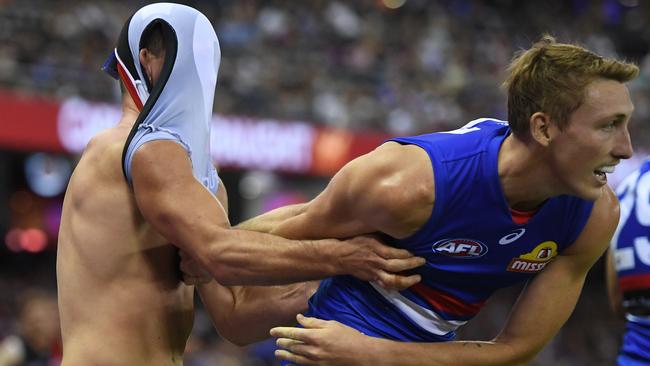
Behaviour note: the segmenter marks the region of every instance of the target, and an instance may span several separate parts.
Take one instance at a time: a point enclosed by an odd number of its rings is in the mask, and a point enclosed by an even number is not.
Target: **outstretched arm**
[[[381,232],[396,238],[404,238],[418,230],[430,217],[435,198],[434,182],[429,159],[425,151],[416,146],[404,145],[390,142],[382,145],[370,153],[357,158],[345,165],[332,179],[326,188],[314,199],[307,203],[283,207],[244,222],[239,227],[246,229],[263,231],[294,239],[314,239],[326,237],[343,238],[359,235]],[[410,160],[410,164],[403,163]]]
[[[428,155],[417,146],[403,146],[396,143],[387,143],[373,151],[350,162],[335,175],[322,193],[308,203],[283,207],[241,223],[238,228],[261,231],[292,239],[345,238],[380,232],[399,238],[407,237],[419,229],[428,219],[433,208],[434,194],[433,174],[430,169],[421,169],[430,166]],[[403,277],[386,272],[381,274],[377,282],[385,287],[401,289],[409,287],[419,281],[419,276]],[[424,259],[413,260],[414,267],[424,263]],[[413,162],[405,165],[404,160]],[[398,267],[391,267],[397,272]],[[390,261],[397,266],[398,262]]]
[[[618,203],[612,191],[604,188],[604,193],[595,205],[590,218],[582,233],[575,243],[534,278],[523,291],[502,331],[493,341],[485,342],[405,343],[369,337],[336,322],[298,317],[304,329],[285,327],[271,330],[272,336],[279,338],[277,342],[283,349],[276,352],[279,358],[304,365],[399,365],[404,366],[437,365],[526,365],[557,332],[573,311],[589,269],[607,247],[616,226],[618,218]]]
[[[253,231],[267,233],[273,233],[277,227],[285,221],[301,214],[306,210],[308,203],[301,203],[280,207],[237,224],[236,228],[243,230]]]
[[[318,286],[319,281],[313,281],[281,286],[224,286],[215,281],[211,281],[209,275],[188,255],[180,251],[181,265],[185,281],[188,285],[188,280],[196,279],[197,289],[214,326],[221,336],[233,343],[241,346],[268,338],[268,330],[275,326],[291,324],[296,314],[306,310],[308,300]],[[226,187],[221,185],[217,193],[217,198],[227,215],[228,205]]]
[[[137,204],[142,214],[150,224],[166,238],[200,262],[222,285],[265,285],[282,284],[317,279],[340,274],[350,274],[364,280],[377,281],[388,272],[412,267],[420,261],[412,258],[408,252],[384,246],[377,241],[369,238],[359,238],[347,241],[331,239],[319,240],[290,240],[267,234],[241,230],[230,229],[226,215],[215,199],[193,176],[190,161],[186,152],[178,143],[167,141],[154,141],[144,145],[137,151],[133,160],[133,187]]]
[[[429,165],[427,154],[418,148],[400,146],[393,144],[378,149],[349,163],[334,177],[323,193],[309,203],[282,207],[242,223],[236,228],[268,232],[295,239],[331,237],[339,238],[382,231],[398,236],[408,235],[419,228],[431,212],[433,197],[432,174],[427,169],[419,169],[418,173],[425,172],[424,177],[414,176],[415,171],[404,171],[402,162],[406,159],[422,159],[420,167]],[[251,342],[266,337],[271,326],[293,324],[296,313],[306,310],[308,297],[295,296],[304,292],[301,286],[314,290],[313,284],[300,284],[289,287],[257,288],[234,289],[230,292],[219,291],[219,285],[214,283],[207,286],[199,286],[201,296],[213,319],[216,328],[227,338],[239,344]],[[408,287],[419,281],[419,276],[385,275],[379,282],[385,286],[399,289]],[[422,182],[420,189],[409,190],[410,195],[404,195],[399,187],[403,178],[415,182]],[[221,306],[224,298],[239,305],[235,308]],[[402,219],[404,207],[410,207],[408,219]],[[247,325],[243,334],[241,324]]]

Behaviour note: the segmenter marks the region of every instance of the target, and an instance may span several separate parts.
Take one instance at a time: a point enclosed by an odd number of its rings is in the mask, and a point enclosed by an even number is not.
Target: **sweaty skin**
[[[256,321],[255,317],[246,315],[251,307],[239,307],[233,294],[248,294],[222,285],[277,285],[323,278],[346,273],[365,280],[377,281],[391,288],[405,288],[419,281],[419,277],[395,274],[424,264],[424,259],[414,257],[405,250],[388,247],[371,237],[294,241],[275,236],[231,228],[226,212],[225,189],[217,190],[218,200],[195,178],[187,150],[174,141],[152,141],[144,144],[133,154],[131,187],[122,173],[122,152],[128,136],[140,112],[130,94],[125,93],[123,100],[123,115],[118,125],[94,137],[88,145],[70,180],[64,202],[58,245],[57,276],[65,365],[180,365],[193,320],[193,288],[181,283],[179,248],[218,281],[204,290],[217,298],[210,308],[216,324],[231,322],[234,317],[223,317],[235,308],[248,321]],[[307,290],[301,285],[259,290],[268,305],[281,310],[278,319],[285,319],[304,307]],[[140,50],[140,62],[152,84],[156,84],[165,55],[156,55],[145,48]],[[260,321],[267,329],[280,323]],[[197,283],[190,274],[188,283]],[[234,328],[245,329],[240,322]]]
[[[64,365],[181,365],[185,344],[193,325],[193,287],[184,285],[174,269],[178,267],[177,249],[154,230],[141,215],[121,171],[121,159],[123,146],[137,113],[134,104],[120,121],[119,125],[104,132],[92,139],[85,151],[70,181],[64,202],[59,239],[57,267],[62,334],[65,347]]]
[[[596,170],[605,165],[614,165],[632,155],[628,124],[633,108],[626,85],[613,80],[595,80],[585,90],[586,100],[572,115],[567,127],[560,131],[547,114],[539,112],[532,115],[530,121],[533,142],[527,143],[511,135],[506,138],[499,153],[498,172],[505,197],[510,207],[525,210],[537,207],[547,198],[562,194],[569,194],[596,201],[586,225],[577,240],[529,282],[519,297],[499,335],[489,342],[474,341],[431,343],[405,343],[370,337],[337,322],[297,317],[302,328],[280,327],[271,331],[281,349],[275,352],[278,358],[306,366],[354,365],[358,366],[389,365],[409,366],[430,365],[524,365],[529,363],[567,320],[574,308],[589,270],[606,249],[617,225],[619,206],[616,197]],[[425,222],[435,202],[434,185],[426,152],[415,147],[386,143],[374,151],[350,163],[337,174],[323,193],[306,205],[300,207],[297,214],[284,215],[282,211],[272,212],[249,223],[249,227],[289,237],[311,237],[347,235],[378,231],[400,238],[410,235]],[[423,182],[424,189],[397,189],[401,187],[412,187],[413,182]],[[405,216],[405,207],[409,207],[409,214]]]
[[[124,179],[120,164],[123,144],[138,113],[131,98],[125,98],[125,113],[119,125],[93,138],[86,149],[69,183],[64,203],[58,246],[57,273],[64,353],[63,365],[181,365],[186,342],[193,324],[194,287],[185,285],[181,280],[178,249],[158,233],[142,216],[131,191]],[[210,295],[209,312],[219,332],[233,342],[242,344],[265,338],[271,327],[283,324],[305,308],[307,300],[316,287],[307,283],[284,286],[254,287],[228,287],[212,281],[201,286],[201,294]],[[226,216],[228,204],[225,187],[221,186],[217,193],[217,199]],[[201,267],[192,259],[186,256],[184,271],[191,273]],[[248,325],[263,328],[256,332],[246,332]],[[258,311],[263,305],[268,311]],[[202,273],[193,278],[205,277]],[[186,272],[183,277],[187,281],[188,276]]]

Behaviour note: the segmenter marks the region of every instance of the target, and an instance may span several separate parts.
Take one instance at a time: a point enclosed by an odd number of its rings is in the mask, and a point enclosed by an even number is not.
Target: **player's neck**
[[[136,105],[131,96],[127,93],[123,94],[122,107],[122,116],[118,125],[118,126],[122,126],[126,127],[130,129],[136,121],[139,114],[139,111]]]
[[[498,158],[498,172],[503,191],[510,208],[522,211],[528,211],[539,207],[544,201],[558,194],[554,191],[550,173],[544,161],[543,153],[534,146],[509,135],[503,143]]]

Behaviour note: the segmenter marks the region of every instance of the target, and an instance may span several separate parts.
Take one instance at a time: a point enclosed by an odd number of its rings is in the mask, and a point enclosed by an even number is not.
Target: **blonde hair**
[[[529,136],[529,119],[536,112],[545,112],[556,122],[561,129],[567,125],[571,115],[583,103],[585,88],[595,79],[610,79],[623,83],[634,79],[639,73],[638,67],[633,64],[600,56],[578,45],[558,43],[551,35],[545,35],[529,49],[518,52],[508,67],[508,76],[503,85],[508,95],[508,118],[511,129],[516,136],[527,140]]]

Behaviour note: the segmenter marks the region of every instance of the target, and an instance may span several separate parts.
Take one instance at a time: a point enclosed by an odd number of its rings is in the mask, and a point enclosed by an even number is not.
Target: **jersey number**
[[[635,215],[638,223],[643,226],[650,229],[650,170],[638,179],[638,176],[632,176],[623,182],[620,192],[625,192],[621,202],[621,213],[620,224],[615,234],[615,239],[617,242],[620,231],[632,214]],[[644,264],[650,266],[650,241],[647,236],[641,236],[634,239],[634,250],[639,260]],[[616,251],[617,270],[623,270],[634,268],[634,262],[625,249]],[[635,182],[637,185],[636,190],[634,186]]]

